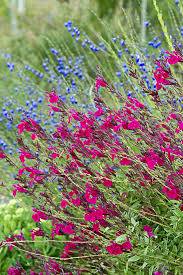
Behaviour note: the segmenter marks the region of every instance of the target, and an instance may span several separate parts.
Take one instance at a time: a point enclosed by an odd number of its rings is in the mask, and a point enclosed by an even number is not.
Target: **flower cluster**
[[[167,206],[166,201],[177,200],[181,208],[183,197],[182,187],[183,173],[181,162],[183,155],[181,138],[183,122],[182,115],[174,110],[164,111],[161,104],[156,106],[159,112],[156,117],[144,104],[134,97],[130,97],[117,109],[110,108],[102,97],[101,92],[111,92],[121,102],[123,95],[109,84],[102,76],[98,74],[93,90],[95,109],[91,111],[83,112],[72,108],[68,108],[55,90],[45,94],[50,110],[59,116],[59,121],[53,133],[46,132],[38,123],[31,118],[23,119],[18,125],[18,137],[20,166],[13,187],[13,195],[28,197],[32,202],[32,218],[35,223],[35,228],[30,228],[30,236],[35,242],[38,237],[44,240],[57,241],[57,259],[53,260],[51,256],[45,257],[43,252],[34,253],[30,245],[26,243],[27,256],[36,260],[35,268],[29,274],[41,274],[45,272],[49,274],[57,274],[62,271],[66,274],[72,274],[73,269],[81,273],[86,271],[88,266],[91,272],[92,268],[91,259],[95,259],[95,270],[102,271],[101,261],[109,268],[106,258],[110,255],[128,255],[130,251],[135,255],[139,245],[139,237],[132,227],[134,223],[130,217],[133,213],[133,203],[136,197],[136,191],[141,202],[137,208],[138,232],[145,239],[143,231],[155,242],[153,228],[157,225],[163,226],[158,212],[167,213]],[[12,235],[6,241],[9,248],[13,240],[13,248],[21,248],[22,244]],[[14,267],[10,267],[9,274],[24,274],[23,268],[18,264]],[[172,63],[180,61],[179,55],[169,53],[168,62]],[[11,165],[15,165],[3,151],[0,152],[1,159],[7,160]],[[59,249],[59,239],[65,244]],[[161,208],[157,200],[161,200]],[[21,235],[21,241],[26,239]],[[81,268],[84,262],[85,268]],[[27,141],[28,135],[31,138]],[[143,199],[149,196],[148,200]],[[78,257],[79,261],[75,261]]]

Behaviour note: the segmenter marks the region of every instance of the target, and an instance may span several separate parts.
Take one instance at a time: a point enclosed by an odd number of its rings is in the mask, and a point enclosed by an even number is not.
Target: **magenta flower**
[[[15,197],[17,193],[17,192],[24,193],[28,193],[27,189],[26,189],[19,184],[14,184],[13,187],[14,188],[12,192],[13,196]]]
[[[111,243],[111,244],[106,247],[107,252],[112,255],[119,255],[123,253],[123,251],[121,245],[114,242]]]
[[[162,166],[164,163],[164,162],[163,158],[158,155],[153,149],[150,149],[142,159],[142,161],[146,163],[149,169],[152,170],[158,165]]]
[[[44,236],[44,231],[43,233],[42,229],[38,228],[39,229],[35,229],[31,230],[31,236],[32,240],[35,240],[35,237],[38,236]]]
[[[132,245],[128,237],[127,240],[122,244],[118,244],[114,242],[113,242],[109,245],[106,247],[107,252],[112,255],[118,255],[124,253],[126,251],[130,251],[132,249]]]
[[[112,187],[113,183],[110,179],[104,178],[103,180],[102,178],[102,182],[105,187]]]
[[[150,226],[146,225],[143,227],[143,229],[147,234],[149,238],[155,237],[154,232],[153,234],[153,230]]]
[[[6,158],[6,156],[2,149],[0,149],[0,159],[2,159]]]
[[[125,157],[121,160],[120,159],[120,164],[124,166],[128,166],[128,165],[132,164],[132,161],[129,159]]]
[[[86,184],[86,191],[84,196],[87,202],[92,204],[96,204],[98,197],[98,192],[94,187],[93,189],[92,185],[88,184]]]
[[[175,186],[171,183],[169,183],[168,186],[164,186],[162,189],[162,191],[166,196],[168,198],[171,200],[180,200],[181,197],[180,190]]]
[[[66,234],[71,235],[75,233],[74,228],[73,230],[74,226],[72,223],[67,223],[69,224],[63,225],[62,224],[61,229],[65,235]]]
[[[21,275],[25,274],[23,270],[17,267],[10,267],[8,270],[8,275]]]
[[[88,214],[87,212],[84,216],[85,221],[92,222],[92,223],[98,221],[105,220],[105,211],[101,208],[95,208],[93,207],[89,209]]]
[[[100,87],[107,87],[108,85],[108,84],[102,77],[98,76],[97,77],[95,83],[95,89],[98,91]]]
[[[134,130],[142,128],[141,127],[140,123],[135,119],[132,120],[132,121],[128,123],[128,129],[130,130]]]
[[[153,275],[162,275],[164,274],[160,271],[157,271],[153,272]]]
[[[48,219],[48,216],[43,212],[34,208],[33,211],[36,212],[32,215],[32,219],[36,222],[40,222],[41,219],[46,220]]]
[[[19,157],[19,158],[22,163],[24,163],[26,158],[29,159],[34,159],[34,157],[31,153],[27,152],[22,149],[20,149],[21,153]]]
[[[132,249],[132,245],[128,237],[127,240],[122,244],[121,245],[123,251],[130,251]]]
[[[71,235],[75,233],[74,229],[74,225],[73,223],[69,223],[63,224],[62,224],[59,223],[55,224],[53,229],[52,232],[52,237],[54,237],[54,235],[60,235],[64,234]]]
[[[175,51],[174,51],[171,53],[168,51],[165,52],[169,55],[167,58],[167,62],[171,65],[178,64],[176,63],[183,62],[183,57],[179,52]]]
[[[170,74],[170,70],[168,69],[166,70],[161,67],[159,67],[159,69],[158,67],[154,73],[154,77],[156,81],[156,89],[159,90],[164,86],[162,85],[170,85],[173,83],[169,80],[171,76]]]
[[[48,101],[51,103],[57,103],[59,99],[59,97],[56,92],[57,91],[52,90],[54,91],[52,91],[48,93],[47,94]]]
[[[63,209],[67,207],[68,203],[68,201],[63,199],[62,199],[60,203],[61,208],[63,208]]]

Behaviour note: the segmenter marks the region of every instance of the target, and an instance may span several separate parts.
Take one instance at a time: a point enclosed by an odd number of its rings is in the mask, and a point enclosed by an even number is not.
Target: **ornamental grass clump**
[[[35,223],[35,227],[30,228],[30,235],[27,239],[22,233],[5,237],[1,244],[1,248],[7,246],[12,250],[24,252],[26,257],[34,262],[33,266],[17,261],[14,265],[9,267],[8,274],[136,274],[180,274],[183,270],[182,230],[183,222],[183,192],[182,188],[183,178],[182,160],[183,156],[182,139],[183,121],[180,106],[174,106],[169,98],[182,90],[181,84],[174,80],[169,67],[169,80],[165,81],[159,77],[159,70],[155,72],[157,84],[156,92],[147,89],[148,98],[151,103],[151,108],[147,107],[134,97],[130,97],[124,102],[124,97],[104,79],[102,75],[97,75],[93,91],[95,109],[84,113],[68,107],[59,97],[55,89],[47,93],[46,97],[50,111],[56,113],[59,117],[59,122],[53,133],[47,132],[33,119],[26,119],[21,121],[18,126],[19,161],[10,157],[1,150],[0,157],[18,170],[12,186],[12,195],[17,199],[21,198],[32,211],[32,219]],[[162,71],[164,68],[161,62],[172,64],[182,61],[176,51],[157,63]],[[110,106],[100,94],[112,94],[118,104],[114,108]],[[166,103],[162,104],[160,93],[163,88],[168,94]],[[135,80],[139,78],[132,68],[131,73]],[[33,249],[33,244],[38,244],[37,249]],[[49,244],[49,249],[43,249]]]

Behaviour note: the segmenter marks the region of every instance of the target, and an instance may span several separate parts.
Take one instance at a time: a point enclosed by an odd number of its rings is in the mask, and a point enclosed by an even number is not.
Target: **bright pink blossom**
[[[98,91],[100,87],[107,87],[108,86],[107,82],[102,78],[103,77],[97,76],[95,83],[95,89]]]
[[[143,227],[143,229],[147,234],[149,238],[154,237],[155,237],[154,232],[153,234],[153,230],[150,226],[146,225]]]
[[[22,149],[20,149],[21,153],[19,157],[19,158],[22,163],[24,163],[26,158],[29,159],[34,159],[34,157],[31,153],[27,152]]]
[[[123,251],[121,245],[114,242],[112,243],[106,247],[107,252],[112,255],[119,255],[123,253]]]
[[[102,108],[98,108],[96,112],[94,114],[95,119],[96,118],[102,116],[104,114],[104,110]]]
[[[15,197],[17,193],[17,192],[22,193],[26,193],[29,191],[23,187],[19,184],[14,184],[13,187],[14,188],[12,192],[13,196]]]
[[[54,91],[49,92],[47,95],[48,101],[51,103],[57,103],[59,99],[59,97],[56,92],[57,91],[52,90]]]
[[[173,83],[169,80],[171,76],[170,74],[170,70],[168,69],[166,70],[161,67],[158,67],[154,73],[154,77],[156,81],[156,89],[159,90],[164,86],[162,85],[170,85]]]
[[[135,119],[132,120],[132,121],[128,123],[128,128],[129,130],[133,130],[140,129],[141,126],[139,122]]]
[[[106,211],[103,210],[105,209],[99,208],[95,208],[93,207],[89,209],[88,214],[87,212],[84,216],[85,221],[91,222],[95,222],[98,221],[103,220],[105,219],[105,215]]]
[[[32,240],[35,240],[35,237],[38,236],[44,236],[44,233],[42,229],[39,228],[31,230],[31,236]]]
[[[27,120],[20,121],[22,122],[18,125],[18,133],[19,135],[23,133],[25,131],[29,132],[33,132],[40,131],[41,127],[40,129],[39,123],[38,125],[33,119],[28,119],[30,120],[25,121]]]
[[[60,235],[64,234],[71,235],[75,233],[74,228],[74,224],[72,223],[67,222],[69,223],[65,223],[63,224],[59,223],[55,224],[53,229],[52,232],[52,236],[56,235]]]
[[[162,188],[162,191],[166,196],[168,198],[171,200],[180,200],[181,197],[180,190],[175,186],[171,183],[169,183],[167,187],[167,185]]]
[[[144,104],[140,102],[135,98],[129,97],[128,100],[132,103],[134,103],[132,104],[138,108],[142,109],[146,106]]]
[[[92,204],[96,204],[98,197],[98,192],[96,188],[93,188],[91,184],[86,184],[86,191],[84,196],[87,202]]]
[[[113,183],[110,179],[104,178],[103,180],[102,178],[102,182],[105,187],[112,187]]]
[[[60,203],[61,208],[66,208],[68,204],[68,201],[63,199],[62,199]]]
[[[158,165],[162,166],[164,162],[163,158],[158,155],[153,149],[150,149],[142,159],[142,161],[146,163],[149,169],[153,170],[157,165]]]
[[[59,263],[54,260],[50,259],[45,265],[45,269],[47,270],[45,270],[47,275],[50,274],[50,275],[52,274],[56,274],[54,275],[59,274],[63,273],[62,272],[62,269],[59,264]],[[66,275],[66,274],[64,271],[65,275]],[[70,274],[72,275],[72,273]]]
[[[178,124],[178,126],[176,130],[176,133],[178,133],[182,131],[183,131],[183,121],[179,121]]]
[[[124,166],[128,166],[128,165],[132,164],[132,161],[129,159],[125,157],[121,160],[120,159],[120,164]]]
[[[132,245],[129,238],[127,238],[127,240],[123,243],[121,245],[122,250],[125,251],[130,251],[132,249]]]
[[[34,210],[33,208],[34,214],[32,215],[32,219],[36,222],[40,222],[41,219],[46,220],[48,220],[48,216],[42,211],[38,210],[34,208]]]
[[[58,112],[62,112],[61,108],[57,107],[53,105],[49,104],[48,106],[50,107],[51,111]]]
[[[6,158],[6,156],[2,149],[0,149],[0,159],[2,159]]]
[[[171,53],[167,51],[166,52],[169,56],[167,58],[167,62],[171,65],[178,64],[176,63],[183,62],[183,57],[179,52],[175,51],[174,51]]]
[[[8,270],[8,275],[20,275],[25,274],[23,270],[18,267],[10,267]]]
[[[106,247],[107,252],[112,255],[118,255],[124,253],[126,251],[130,251],[132,249],[132,245],[128,237],[127,239],[124,243],[120,244],[118,244],[114,242],[113,242],[109,245]]]
[[[70,223],[63,225],[62,224],[61,229],[65,235],[66,234],[71,235],[75,233],[74,229],[74,225],[72,224],[68,224]]]

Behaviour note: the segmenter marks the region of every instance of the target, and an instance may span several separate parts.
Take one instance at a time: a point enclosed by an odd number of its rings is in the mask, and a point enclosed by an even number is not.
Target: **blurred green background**
[[[157,19],[157,12],[154,7],[153,0],[68,0],[1,0],[0,13],[0,24],[1,44],[0,48],[5,48],[13,53],[16,53],[16,58],[26,58],[26,60],[33,60],[35,51],[37,59],[43,50],[42,44],[46,37],[54,40],[54,38],[60,43],[68,36],[63,27],[65,21],[72,20],[81,28],[87,30],[89,29],[100,34],[98,35],[105,34],[106,30],[106,26],[110,27],[110,31],[113,33],[121,31],[121,27],[128,32],[133,30],[133,28],[140,41],[143,35],[143,29],[144,21],[149,20],[151,24],[156,31],[161,29]],[[181,5],[177,6],[174,0],[161,0],[157,2],[159,7],[166,19],[166,24],[172,25],[172,19],[180,19]]]

